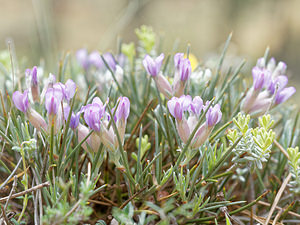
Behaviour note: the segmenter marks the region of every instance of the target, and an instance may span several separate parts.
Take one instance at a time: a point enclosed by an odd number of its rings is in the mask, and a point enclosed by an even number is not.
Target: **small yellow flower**
[[[189,54],[189,58],[191,65],[192,71],[194,71],[198,65],[198,61],[195,55],[194,55],[190,53]],[[187,56],[185,53],[184,58],[187,58]]]

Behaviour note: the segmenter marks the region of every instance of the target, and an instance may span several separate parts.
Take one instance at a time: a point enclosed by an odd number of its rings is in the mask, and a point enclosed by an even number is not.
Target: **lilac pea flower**
[[[271,77],[271,74],[269,70],[263,69],[256,67],[255,66],[252,70],[253,82],[253,87],[255,91],[260,91],[263,87],[268,85],[270,81]]]
[[[185,143],[186,143],[190,135],[190,129],[188,121],[186,120],[184,116],[184,112],[188,111],[189,108],[192,101],[192,100],[191,96],[187,95],[187,96],[184,95],[179,98],[175,97],[174,97],[170,100],[169,100],[167,104],[169,111],[171,114],[176,120],[176,127],[179,135],[184,144]]]
[[[88,57],[88,53],[86,49],[81,49],[76,52],[76,56],[77,60],[84,70],[88,70],[88,69],[90,65]]]
[[[277,90],[278,92],[282,90],[287,84],[288,83],[288,79],[287,76],[283,75],[279,75],[281,76],[277,76],[272,82],[270,82],[268,89],[271,93],[272,94],[274,94],[276,89],[276,85],[278,85],[278,90]]]
[[[78,134],[78,141],[79,143],[83,141],[89,133],[89,129],[85,126],[80,123],[79,124],[77,128]],[[90,145],[90,143],[91,137],[90,137],[85,141],[86,142],[82,144],[83,149],[88,152],[88,145]],[[99,149],[98,147],[97,151]]]
[[[32,85],[37,86],[38,84],[37,68],[35,65],[31,71],[32,78],[31,81]]]
[[[84,112],[84,119],[87,124],[89,127],[97,132],[99,132],[101,127],[101,120],[105,114],[105,106],[100,99],[101,98],[96,97],[95,99],[94,97],[92,104],[89,104],[82,109]]]
[[[109,113],[107,112],[106,111],[104,117],[107,118],[107,121],[110,121],[111,117]],[[117,117],[118,116],[114,115],[114,121],[117,122]],[[114,114],[115,108],[112,108],[111,111],[112,114]]]
[[[18,109],[24,113],[26,113],[29,107],[28,94],[28,90],[25,90],[24,93],[22,93],[19,91],[15,91],[12,96],[12,99],[17,109]]]
[[[210,107],[207,112],[206,115],[206,123],[208,127],[212,127],[216,125],[218,123],[219,123],[222,117],[222,113],[220,109],[220,105],[218,104],[217,103],[214,107]]]
[[[30,85],[27,86],[29,87],[30,86],[31,95],[34,102],[39,102],[40,98],[40,92],[38,83],[37,68],[35,65],[32,69],[26,69],[25,74],[29,81],[30,81]]]
[[[143,65],[147,72],[147,73],[153,77],[155,77],[159,74],[162,64],[164,58],[164,54],[163,53],[158,56],[158,57],[154,59],[152,58],[148,55],[146,55],[143,61]]]
[[[101,69],[105,66],[103,61],[98,51],[94,51],[88,56],[89,60],[88,58],[90,64],[95,66],[97,69]]]
[[[56,115],[59,109],[61,102],[63,98],[63,93],[58,89],[53,88],[49,88],[46,93],[45,98],[45,106],[47,111],[49,115]]]
[[[56,81],[56,76],[54,74],[50,73],[48,79],[47,80],[47,84],[51,85],[49,86],[52,87],[53,85]]]
[[[75,129],[78,127],[79,123],[80,113],[82,112],[77,112],[76,115],[73,111],[71,114],[70,121],[70,125],[69,123],[70,128],[74,130]],[[66,122],[67,122],[70,111],[70,106],[66,106],[64,109],[64,117]]]
[[[207,107],[210,105],[211,101],[206,101],[202,108],[204,112],[205,110],[206,112]]]
[[[76,85],[74,81],[70,79],[68,79],[65,84],[64,86],[65,86],[64,92],[65,96],[65,97],[69,102],[70,100],[70,99],[74,97],[76,90]]]
[[[296,91],[295,87],[287,87],[289,88],[285,88],[282,90],[277,92],[277,93],[275,97],[275,104],[279,104],[284,102],[290,98]]]
[[[117,55],[117,59],[118,65],[123,68],[124,68],[125,65],[127,60],[127,56],[122,53],[121,53]]]
[[[191,147],[191,148],[195,149],[198,148],[205,143],[210,134],[212,129],[208,128],[205,123],[203,123],[196,132],[195,135],[192,140]]]
[[[161,72],[155,77],[154,76],[154,80],[159,91],[161,93],[168,99],[170,99],[172,96],[172,88],[168,80],[163,76]]]
[[[119,99],[119,103],[115,114],[117,121],[117,129],[120,136],[121,141],[123,142],[124,141],[124,137],[126,128],[127,117],[128,118],[130,111],[130,102],[128,98],[126,97],[120,97]],[[114,145],[116,145],[117,144],[116,139]]]
[[[202,110],[203,106],[203,101],[200,96],[198,96],[194,97],[194,98],[190,105],[190,111],[194,114],[198,116],[199,116]]]
[[[119,100],[119,104],[116,110],[116,117],[118,121],[121,120],[126,121],[129,115],[130,111],[130,102],[128,98],[126,97],[120,97]]]
[[[181,121],[183,118],[183,113],[188,110],[189,107],[192,100],[191,96],[187,95],[187,96],[184,95],[179,98],[175,97],[174,97],[170,100],[169,100],[167,104],[169,111],[173,117],[177,120]]]
[[[188,59],[183,59],[180,64],[179,66],[180,80],[184,82],[188,80],[191,74],[191,67],[190,60]]]
[[[267,65],[267,69],[270,71],[274,71],[274,70],[276,66],[276,62],[275,58],[272,57],[269,61]]]
[[[174,63],[176,68],[179,69],[179,67],[181,63],[181,62],[184,58],[184,53],[176,53],[174,57]]]
[[[260,69],[264,68],[266,63],[264,57],[262,57],[258,59],[256,65],[256,67],[260,68]]]
[[[113,55],[109,52],[105,53],[102,55],[105,61],[112,71],[115,71],[116,69],[116,61]],[[104,61],[103,63],[105,64]]]
[[[277,65],[273,72],[272,76],[275,78],[280,75],[284,75],[286,72],[287,66],[285,62],[280,61]]]
[[[243,111],[249,114],[257,116],[263,115],[271,106],[272,101],[272,97],[269,97],[269,95],[268,91],[261,91],[256,98],[250,105],[247,110]]]
[[[33,109],[30,109],[28,115],[27,114],[29,122],[39,131],[42,129],[45,131],[47,131],[47,124],[43,117],[37,112]]]
[[[31,85],[32,86],[37,86],[38,84],[37,68],[35,65],[32,69],[26,69],[25,74],[25,75],[30,77]]]

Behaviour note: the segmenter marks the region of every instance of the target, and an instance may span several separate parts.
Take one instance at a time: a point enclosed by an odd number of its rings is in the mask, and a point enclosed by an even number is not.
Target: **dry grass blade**
[[[300,214],[295,213],[295,212],[290,211],[286,212],[292,216],[296,216],[294,217],[300,218]],[[266,206],[271,206],[271,204],[267,203],[268,202],[258,201],[258,205],[259,204]],[[283,212],[284,209],[278,206],[274,207],[278,210],[282,210]]]
[[[272,205],[271,209],[265,222],[264,225],[267,225],[269,222],[276,207],[286,187],[286,186],[288,183],[292,175],[290,172],[282,184],[278,192]]]
[[[245,211],[241,212],[249,217],[251,217],[252,216],[254,220],[255,220],[260,224],[264,224],[264,223],[266,220],[266,218],[259,216],[256,215],[247,210],[243,210]],[[274,223],[277,225],[283,225],[283,223],[279,222]],[[271,225],[274,221],[272,220],[270,220],[269,222]]]
[[[276,225],[277,223],[277,222],[282,214],[282,211],[279,211],[276,216],[272,224],[272,225]]]
[[[274,140],[274,143],[279,149],[287,158],[288,160],[289,158],[289,156],[285,149],[281,146],[279,142],[276,141],[278,140]]]
[[[15,198],[26,194],[33,191],[37,190],[41,188],[46,187],[50,185],[50,182],[47,182],[43,183],[39,185],[33,187],[24,191],[11,195],[11,197],[9,198],[9,196],[1,198],[0,199],[0,203],[3,202],[7,201],[9,199],[14,199]]]

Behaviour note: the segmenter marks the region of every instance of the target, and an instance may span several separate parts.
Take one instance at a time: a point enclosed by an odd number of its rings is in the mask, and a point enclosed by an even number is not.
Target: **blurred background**
[[[185,51],[188,43],[190,43],[192,52],[200,62],[214,54],[219,54],[228,34],[233,31],[233,36],[229,53],[242,58],[246,58],[249,66],[253,66],[257,58],[263,56],[266,47],[270,46],[270,54],[278,60],[284,60],[288,65],[288,75],[291,79],[290,84],[300,87],[300,80],[299,76],[300,66],[300,0],[294,0],[189,0],[57,0],[16,0],[12,1],[0,0],[0,50],[7,49],[6,41],[10,38],[14,40],[16,52],[19,59],[24,56],[29,60],[28,67],[39,63],[41,58],[46,60],[46,64],[50,65],[55,62],[60,53],[70,51],[74,53],[77,49],[85,47],[90,50],[111,51],[116,52],[118,36],[125,42],[137,41],[134,30],[143,24],[152,26],[155,32],[161,36],[162,50],[167,53],[172,51],[174,42],[179,41],[178,50]]]

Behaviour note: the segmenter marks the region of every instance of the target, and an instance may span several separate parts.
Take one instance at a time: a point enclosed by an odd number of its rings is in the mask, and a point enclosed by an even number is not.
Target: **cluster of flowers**
[[[186,144],[191,134],[199,121],[201,113],[207,110],[206,117],[206,121],[197,130],[192,140],[190,147],[193,149],[199,148],[207,139],[216,124],[220,122],[222,115],[219,103],[207,109],[210,103],[208,100],[204,106],[203,101],[198,95],[193,98],[188,95],[184,95],[184,91],[192,72],[190,60],[185,58],[183,53],[177,53],[174,57],[174,64],[175,70],[173,84],[171,85],[167,79],[163,75],[161,68],[162,62],[164,58],[163,54],[154,59],[147,55],[144,57],[143,64],[148,74],[150,74],[153,78],[159,91],[168,99],[169,99],[167,104],[169,111],[176,121],[176,127],[179,135],[183,143]]]
[[[267,64],[266,63],[264,58],[259,58],[256,65],[252,70],[253,82],[252,86],[248,92],[241,105],[241,108],[245,113],[250,114],[261,115],[273,107],[284,102],[292,96],[297,90],[293,87],[286,87],[289,78],[285,75],[287,66],[284,62],[279,62],[276,66],[276,62],[274,58],[271,58]]]
[[[61,129],[64,122],[68,120],[70,114],[70,122],[69,127],[78,133],[78,139],[80,143],[82,141],[87,137],[91,130],[94,131],[88,138],[82,147],[86,150],[98,151],[101,143],[110,151],[112,159],[118,167],[121,167],[119,160],[119,154],[116,154],[119,144],[117,136],[113,128],[110,124],[111,117],[106,110],[106,108],[108,101],[104,104],[97,96],[93,99],[92,103],[82,107],[78,113],[70,112],[70,100],[74,97],[76,90],[76,84],[70,79],[64,84],[60,82],[55,82],[55,76],[51,74],[50,75],[44,89],[40,99],[39,95],[39,85],[36,66],[31,70],[26,70],[26,76],[29,78],[30,82],[26,82],[31,85],[22,93],[19,91],[14,92],[12,98],[16,108],[23,112],[27,117],[31,124],[38,130],[43,130],[49,134],[53,125],[55,134]],[[130,111],[130,100],[126,97],[119,97],[116,107],[112,109],[113,121],[114,119],[121,140],[123,143],[127,121]],[[32,108],[33,104],[30,104],[30,100],[37,103],[43,104],[43,101],[47,112],[48,124],[41,114]],[[80,114],[83,113],[84,120],[88,127],[81,123],[80,122]]]
[[[201,97],[197,96],[192,99],[192,97],[188,95],[183,95],[179,98],[175,97],[168,101],[168,107],[169,111],[176,121],[176,124],[179,135],[185,145],[191,134],[195,128],[199,121],[199,118],[202,112],[207,111],[206,110],[210,103],[208,100],[204,106]],[[206,113],[206,121],[199,127],[194,136],[191,143],[191,148],[195,149],[200,147],[206,141],[215,125],[221,121],[222,115],[219,104],[214,105],[216,106],[211,106]]]
[[[115,57],[109,52],[104,53],[101,58],[101,54],[97,51],[93,51],[90,53],[88,53],[87,49],[81,49],[76,52],[76,57],[78,62],[85,72],[87,74],[89,70],[93,68],[97,71],[96,76],[96,78],[100,84],[98,87],[101,91],[102,85],[108,85],[106,84],[111,83],[114,81],[112,76],[110,70],[113,71],[118,82],[121,83],[123,82],[123,77],[124,71],[123,69],[126,63],[127,59],[127,58],[123,53],[119,54]],[[107,67],[109,67],[109,71]]]
[[[178,53],[174,55],[175,72],[172,86],[169,82],[163,75],[161,68],[164,57],[163,53],[154,59],[147,55],[144,57],[143,64],[148,74],[150,74],[153,78],[159,91],[169,100],[172,96],[179,97],[184,94],[184,90],[192,72],[190,60],[184,57],[184,53]]]

